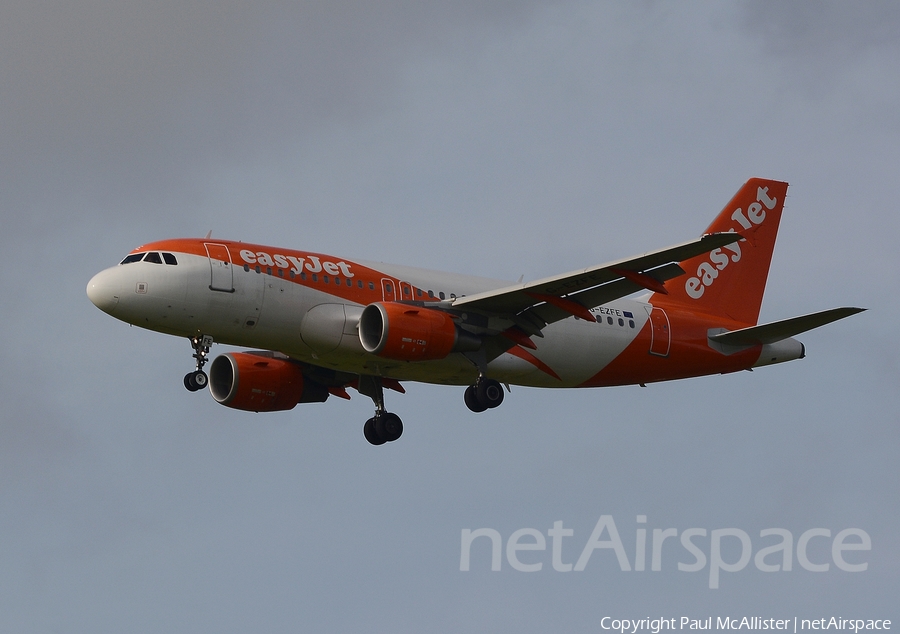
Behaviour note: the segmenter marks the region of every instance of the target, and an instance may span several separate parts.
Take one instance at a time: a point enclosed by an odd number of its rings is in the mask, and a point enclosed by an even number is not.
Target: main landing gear
[[[359,392],[372,398],[376,409],[375,415],[366,421],[363,430],[366,440],[373,445],[379,445],[399,439],[403,431],[403,425],[400,417],[395,414],[386,411],[384,404],[383,388],[381,378],[376,376],[361,375],[359,379]]]
[[[503,389],[498,381],[480,376],[474,385],[469,386],[465,391],[464,397],[465,403],[471,411],[478,413],[497,407],[502,403],[504,396]]]
[[[376,412],[375,416],[367,420],[363,429],[366,440],[373,445],[379,445],[397,440],[402,435],[403,427],[401,419],[395,414],[384,411]]]
[[[194,336],[190,339],[192,347],[194,351],[193,357],[196,361],[196,365],[197,369],[193,372],[186,374],[184,378],[184,384],[185,388],[192,392],[205,388],[208,384],[208,377],[202,368],[208,360],[207,356],[213,343],[213,337],[208,335]]]

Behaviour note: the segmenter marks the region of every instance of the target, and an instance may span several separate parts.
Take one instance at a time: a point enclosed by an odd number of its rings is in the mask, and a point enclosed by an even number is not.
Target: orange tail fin
[[[749,325],[757,323],[788,184],[783,182],[754,178],[746,182],[707,229],[706,233],[736,231],[743,239],[724,247],[680,263],[686,274],[666,283],[667,295],[655,293],[650,300],[652,304],[688,306],[695,311],[713,315],[721,315]]]

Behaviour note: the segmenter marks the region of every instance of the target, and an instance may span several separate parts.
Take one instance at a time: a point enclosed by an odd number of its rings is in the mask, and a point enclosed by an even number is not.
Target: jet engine
[[[364,309],[359,321],[359,338],[364,349],[368,352],[385,358],[407,361],[419,361],[443,359],[453,352],[476,351],[482,346],[480,338],[459,328],[449,313],[433,309],[393,302],[378,302],[369,305]]]
[[[304,380],[300,366],[285,358],[278,358],[271,353],[259,352],[242,352],[221,354],[211,364],[209,372],[211,394],[218,403],[236,409],[258,412],[290,410],[301,402],[323,402],[328,396],[327,388]]]

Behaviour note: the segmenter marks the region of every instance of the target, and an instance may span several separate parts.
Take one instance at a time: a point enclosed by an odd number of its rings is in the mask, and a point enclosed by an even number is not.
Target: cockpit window
[[[162,264],[162,261],[158,252],[148,252],[144,260],[146,262],[154,263],[158,264]]]
[[[127,256],[122,260],[120,264],[127,264],[139,261],[143,259],[145,253],[137,253],[135,254],[131,254]]]
[[[177,265],[177,260],[173,254],[164,252],[162,255],[164,260],[167,265]]]

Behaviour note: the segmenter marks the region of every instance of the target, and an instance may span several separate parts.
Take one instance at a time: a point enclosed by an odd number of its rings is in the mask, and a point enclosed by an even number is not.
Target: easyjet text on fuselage
[[[309,255],[303,257],[289,256],[276,253],[270,254],[264,251],[255,251],[244,249],[239,252],[242,260],[249,265],[272,266],[288,270],[292,270],[295,274],[299,274],[304,270],[310,273],[317,273],[321,272],[331,275],[342,275],[348,278],[354,277],[350,265],[343,261],[335,262],[324,260],[317,256]]]

